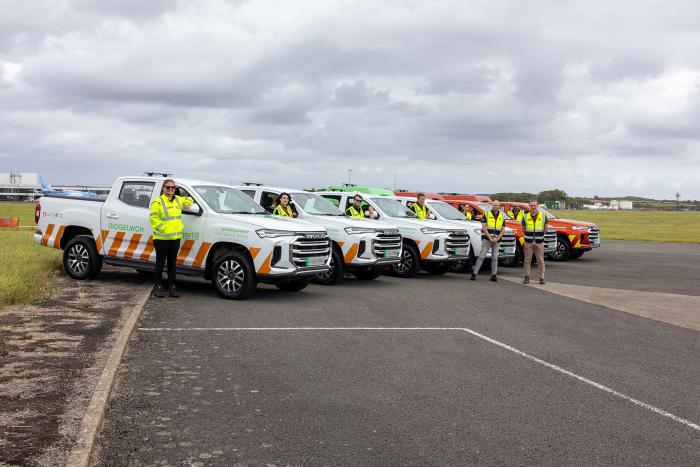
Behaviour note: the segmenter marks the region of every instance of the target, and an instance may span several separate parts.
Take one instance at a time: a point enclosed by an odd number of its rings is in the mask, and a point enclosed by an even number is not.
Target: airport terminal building
[[[41,196],[41,184],[39,174],[35,173],[17,172],[0,172],[0,202],[5,201],[33,201],[37,199]],[[83,185],[72,186],[63,185],[52,187],[57,190],[65,190],[88,191],[105,196],[109,193],[110,187],[103,187]]]

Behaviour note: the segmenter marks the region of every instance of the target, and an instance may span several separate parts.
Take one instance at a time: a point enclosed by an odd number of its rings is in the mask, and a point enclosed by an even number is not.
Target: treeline
[[[700,211],[700,201],[688,200],[678,202],[675,200],[658,200],[635,196],[613,197],[601,197],[597,196],[589,197],[579,197],[569,196],[564,190],[557,189],[543,191],[538,193],[520,192],[507,192],[495,193],[488,195],[493,199],[504,201],[527,202],[532,199],[536,199],[541,203],[545,203],[548,201],[561,201],[565,202],[567,208],[574,209],[581,208],[585,205],[589,205],[597,203],[609,204],[610,200],[628,200],[634,202],[634,209],[651,210],[683,210]]]

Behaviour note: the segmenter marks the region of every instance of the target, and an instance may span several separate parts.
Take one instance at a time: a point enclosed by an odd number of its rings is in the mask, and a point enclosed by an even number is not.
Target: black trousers
[[[167,259],[168,285],[175,285],[176,275],[176,261],[180,245],[180,239],[174,240],[160,240],[154,239],[153,242],[156,254],[156,265],[153,278],[155,285],[160,285],[162,280],[162,274],[164,265]]]

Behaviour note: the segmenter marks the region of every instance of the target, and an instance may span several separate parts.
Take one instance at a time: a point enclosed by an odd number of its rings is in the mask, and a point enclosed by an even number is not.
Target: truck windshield
[[[415,213],[400,202],[398,200],[386,198],[373,197],[371,200],[387,217],[400,218],[414,218],[416,217]]]
[[[311,215],[334,216],[343,216],[344,214],[339,211],[338,207],[337,207],[325,198],[319,195],[311,193],[296,192],[292,194],[293,201],[305,212]]]
[[[259,205],[252,200],[249,196],[238,190],[223,186],[193,186],[196,191],[213,211],[223,214],[266,214],[266,211]]]
[[[442,218],[448,220],[466,220],[466,216],[457,209],[451,205],[443,202],[429,202],[428,206]]]

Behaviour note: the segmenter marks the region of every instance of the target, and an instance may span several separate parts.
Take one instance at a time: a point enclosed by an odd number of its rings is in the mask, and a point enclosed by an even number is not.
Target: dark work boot
[[[163,288],[159,285],[156,285],[153,290],[153,296],[157,298],[163,298],[165,295]]]
[[[540,279],[539,283],[543,285],[545,284],[545,280],[544,278],[540,278]]]
[[[179,297],[179,295],[174,284],[169,287],[169,293],[170,297],[177,298]]]
[[[474,273],[472,273],[471,276],[470,280],[475,281],[476,281],[477,277],[478,276]]]
[[[491,275],[490,280],[490,281],[497,282],[497,277],[494,273],[494,275]]]
[[[529,284],[530,280],[529,276],[525,276],[523,282],[523,284]]]

